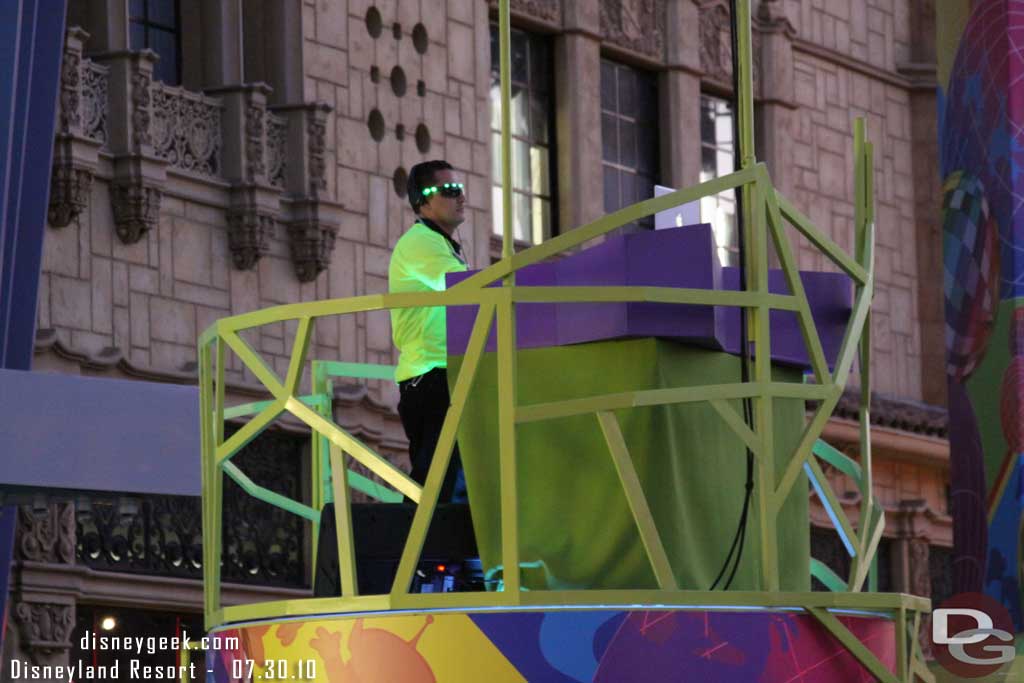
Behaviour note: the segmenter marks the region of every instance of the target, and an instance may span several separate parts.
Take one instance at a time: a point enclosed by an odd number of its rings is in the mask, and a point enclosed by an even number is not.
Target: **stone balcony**
[[[91,183],[95,177],[108,182],[116,233],[124,244],[134,244],[158,224],[163,194],[186,195],[224,211],[233,267],[252,270],[267,251],[277,222],[286,226],[296,278],[305,283],[314,280],[329,264],[342,212],[327,187],[324,161],[326,126],[332,109],[326,104],[310,102],[272,106],[267,103],[272,90],[263,83],[241,84],[198,92],[153,81],[153,67],[158,57],[150,50],[87,54],[82,51],[89,34],[74,26],[67,31],[63,61],[48,219],[53,228],[66,227],[88,208]]]

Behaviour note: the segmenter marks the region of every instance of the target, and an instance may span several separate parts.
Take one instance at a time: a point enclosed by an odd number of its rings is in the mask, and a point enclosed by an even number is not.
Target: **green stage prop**
[[[523,569],[523,586],[532,589],[607,589],[656,588],[658,584],[596,414],[583,414],[525,423],[518,428],[519,558],[535,567]],[[678,588],[708,590],[721,567],[738,524],[743,502],[746,466],[745,445],[708,402],[690,402],[614,411],[630,458],[627,468],[634,469]],[[519,351],[519,400],[526,405],[583,398],[598,394],[739,382],[739,357],[659,339],[648,338]],[[459,437],[477,540],[486,572],[501,564],[496,364],[495,354],[485,354],[463,415]],[[778,514],[779,575],[782,591],[809,591],[809,547],[806,482],[802,474]],[[774,446],[780,453],[793,451],[805,422],[803,400],[782,399],[774,401]],[[760,569],[760,539],[750,532],[733,588],[756,591]],[[800,382],[800,371],[776,366],[775,381]],[[457,376],[463,358],[449,358],[450,376]],[[758,512],[751,508],[747,528],[757,528]],[[740,400],[726,401],[739,414]],[[784,463],[776,462],[776,477],[781,476]]]

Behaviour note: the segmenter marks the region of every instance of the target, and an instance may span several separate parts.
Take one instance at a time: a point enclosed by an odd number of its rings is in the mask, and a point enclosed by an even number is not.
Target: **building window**
[[[511,139],[513,206],[513,235],[516,240],[537,244],[556,233],[553,207],[555,199],[555,180],[551,172],[554,162],[554,116],[552,90],[553,72],[550,43],[545,37],[518,30],[511,30]],[[494,234],[503,235],[501,168],[501,126],[500,57],[497,25],[491,25],[491,87],[490,91],[492,143],[492,204]]]
[[[654,74],[633,68],[608,60],[601,61],[602,152],[604,191],[604,210],[609,213],[653,196],[653,189],[658,180],[657,122],[658,108],[656,78]],[[653,229],[654,222],[653,215],[623,227],[627,231],[643,228]]]
[[[701,131],[702,165],[699,181],[703,182],[732,173],[735,169],[735,150],[733,142],[733,115],[732,104],[727,100],[709,95],[701,95]],[[719,261],[724,266],[739,266],[735,192],[731,189],[701,200],[701,219],[711,224],[715,235]]]
[[[130,46],[132,50],[151,49],[160,57],[154,68],[154,79],[169,85],[179,85],[181,80],[180,29],[180,18],[177,0],[130,0],[129,12],[130,28]]]

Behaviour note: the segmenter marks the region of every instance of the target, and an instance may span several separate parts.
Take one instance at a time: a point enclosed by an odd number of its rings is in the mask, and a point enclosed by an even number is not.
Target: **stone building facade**
[[[279,304],[386,292],[389,251],[413,219],[403,190],[407,170],[421,159],[446,158],[464,175],[468,194],[467,224],[459,231],[472,265],[485,266],[499,253],[493,226],[492,29],[497,5],[480,0],[70,0],[38,318],[36,370],[180,383],[196,383],[196,337],[218,318]],[[947,498],[948,446],[945,435],[935,101],[934,0],[761,0],[753,3],[758,158],[766,162],[777,187],[844,248],[853,248],[852,121],[865,115],[876,152],[878,283],[873,315],[876,489],[889,514],[884,557],[885,588],[929,595],[940,589],[952,540]],[[522,87],[542,110],[516,133],[533,156],[522,192],[538,229],[523,231],[525,242],[579,226],[643,195],[650,182],[683,188],[717,172],[714,153],[729,151],[702,127],[707,112],[726,113],[731,75],[728,4],[725,0],[513,0],[513,25],[530,66]],[[45,510],[23,511],[22,539],[44,532],[77,552],[22,552],[15,578],[12,649],[34,659],[71,657],[75,605],[131,605],[186,611],[199,610],[199,588],[194,579],[105,573],[83,565],[73,510],[53,504]],[[395,386],[371,382],[339,388],[340,423],[396,462],[406,463]],[[394,363],[387,314],[361,314],[318,322],[310,352],[315,358]],[[283,374],[295,329],[276,324],[248,338]],[[855,409],[838,410],[824,438],[856,455]],[[236,364],[229,373],[229,403],[262,398],[258,383]],[[656,93],[649,112],[625,111],[624,78]],[[644,117],[656,121],[656,137],[625,152]],[[806,243],[799,250],[800,267],[825,269],[825,260]],[[854,514],[859,495],[836,477],[836,491]],[[237,599],[293,590],[237,587]],[[814,502],[812,520],[823,528],[828,519]],[[607,91],[612,78],[621,85],[618,100]]]

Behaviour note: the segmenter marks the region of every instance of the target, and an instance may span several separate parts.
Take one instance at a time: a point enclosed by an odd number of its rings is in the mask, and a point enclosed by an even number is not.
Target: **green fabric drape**
[[[542,561],[548,570],[523,569],[523,586],[535,589],[599,589],[656,588],[656,583],[595,415],[585,415],[519,425],[517,435],[521,562]],[[743,502],[746,467],[745,447],[710,405],[702,402],[617,411],[625,439],[680,588],[707,590],[721,567],[736,530]],[[522,405],[624,391],[739,382],[741,360],[731,355],[651,338],[523,350],[518,353],[518,404]],[[492,352],[483,356],[458,434],[478,545],[485,570],[501,564],[501,546],[497,411],[496,357]],[[806,479],[802,474],[778,518],[781,590],[809,591],[809,544]],[[776,477],[782,472],[806,422],[802,400],[775,400],[774,417]],[[760,542],[756,495],[751,504],[743,557],[732,588],[759,590]],[[778,381],[800,382],[800,371],[776,366],[774,373]],[[463,357],[449,357],[449,381],[454,385]]]

